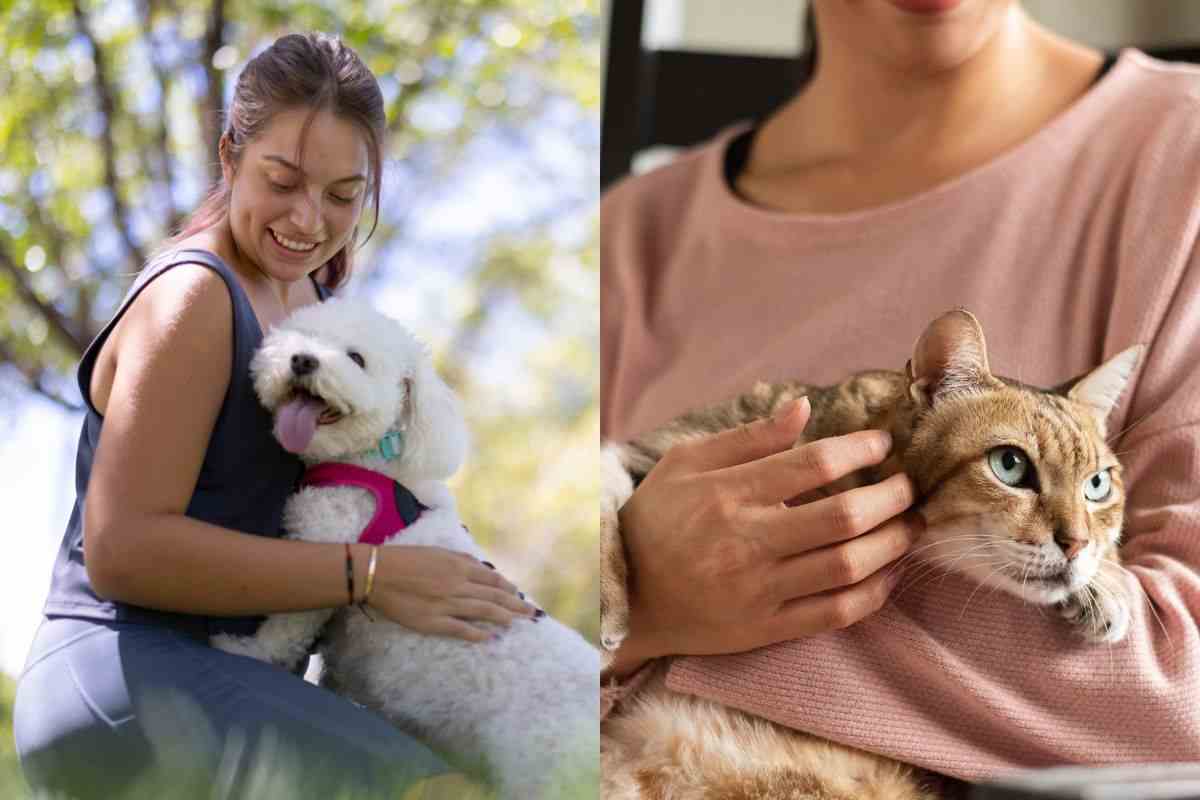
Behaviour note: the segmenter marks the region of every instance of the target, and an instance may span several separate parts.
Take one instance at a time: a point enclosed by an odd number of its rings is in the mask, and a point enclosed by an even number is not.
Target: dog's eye
[[[365,361],[362,355],[355,351],[349,351],[348,354],[351,360],[352,360],[362,368],[365,369]]]

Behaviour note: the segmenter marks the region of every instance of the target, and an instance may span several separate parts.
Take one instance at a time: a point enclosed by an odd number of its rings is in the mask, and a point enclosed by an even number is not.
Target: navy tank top
[[[138,275],[115,315],[88,346],[78,366],[77,379],[87,409],[79,440],[75,472],[76,500],[53,567],[50,591],[44,607],[45,615],[168,625],[201,637],[220,632],[251,634],[262,617],[219,618],[160,611],[103,599],[93,591],[85,569],[83,545],[83,510],[95,451],[99,441],[104,419],[91,402],[89,389],[97,355],[110,333],[136,297],[155,277],[180,264],[201,264],[215,271],[225,281],[233,303],[233,362],[230,382],[209,441],[186,516],[253,535],[280,536],[283,507],[305,470],[301,461],[278,444],[272,433],[272,420],[255,395],[249,369],[251,358],[264,336],[251,305],[230,267],[213,253],[197,249],[176,249],[157,256]],[[324,301],[330,292],[313,280],[319,298]]]

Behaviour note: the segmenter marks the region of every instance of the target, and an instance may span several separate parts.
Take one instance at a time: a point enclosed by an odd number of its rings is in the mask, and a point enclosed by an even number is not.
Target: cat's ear
[[[994,382],[988,366],[986,344],[982,328],[976,317],[964,309],[958,308],[941,315],[928,326],[915,344],[913,356],[907,366],[910,395],[919,406],[932,405],[938,398],[954,392],[975,389]]]
[[[1090,407],[1103,424],[1117,403],[1141,357],[1145,349],[1145,345],[1136,345],[1122,351],[1094,370],[1066,384],[1066,396],[1070,399]]]

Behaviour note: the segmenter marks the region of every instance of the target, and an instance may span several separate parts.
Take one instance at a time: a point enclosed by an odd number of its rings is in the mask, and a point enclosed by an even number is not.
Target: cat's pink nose
[[[1071,561],[1087,546],[1088,540],[1084,537],[1073,536],[1061,531],[1056,533],[1054,538],[1056,542],[1062,550],[1067,560]]]

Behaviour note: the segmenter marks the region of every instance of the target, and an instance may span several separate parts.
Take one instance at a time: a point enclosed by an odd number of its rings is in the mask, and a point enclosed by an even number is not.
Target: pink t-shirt
[[[851,628],[732,656],[675,659],[667,684],[824,737],[963,778],[976,779],[1018,768],[1070,763],[1200,760],[1200,266],[1196,249],[1200,220],[1200,71],[1128,50],[1088,93],[1032,137],[981,167],[903,201],[845,214],[793,214],[760,209],[734,195],[722,177],[725,147],[744,127],[736,127],[655,172],[623,182],[605,196],[602,208],[602,428],[605,439],[629,439],[690,408],[731,397],[761,379],[795,378],[825,385],[863,368],[901,369],[925,323],[956,305],[973,310],[985,328],[992,371],[1036,385],[1057,385],[1137,342],[1150,347],[1110,424],[1123,463],[1128,494],[1123,557],[1138,595],[1130,634],[1119,646],[1090,646],[1076,639],[1055,613],[952,576],[904,590],[883,610]]]

